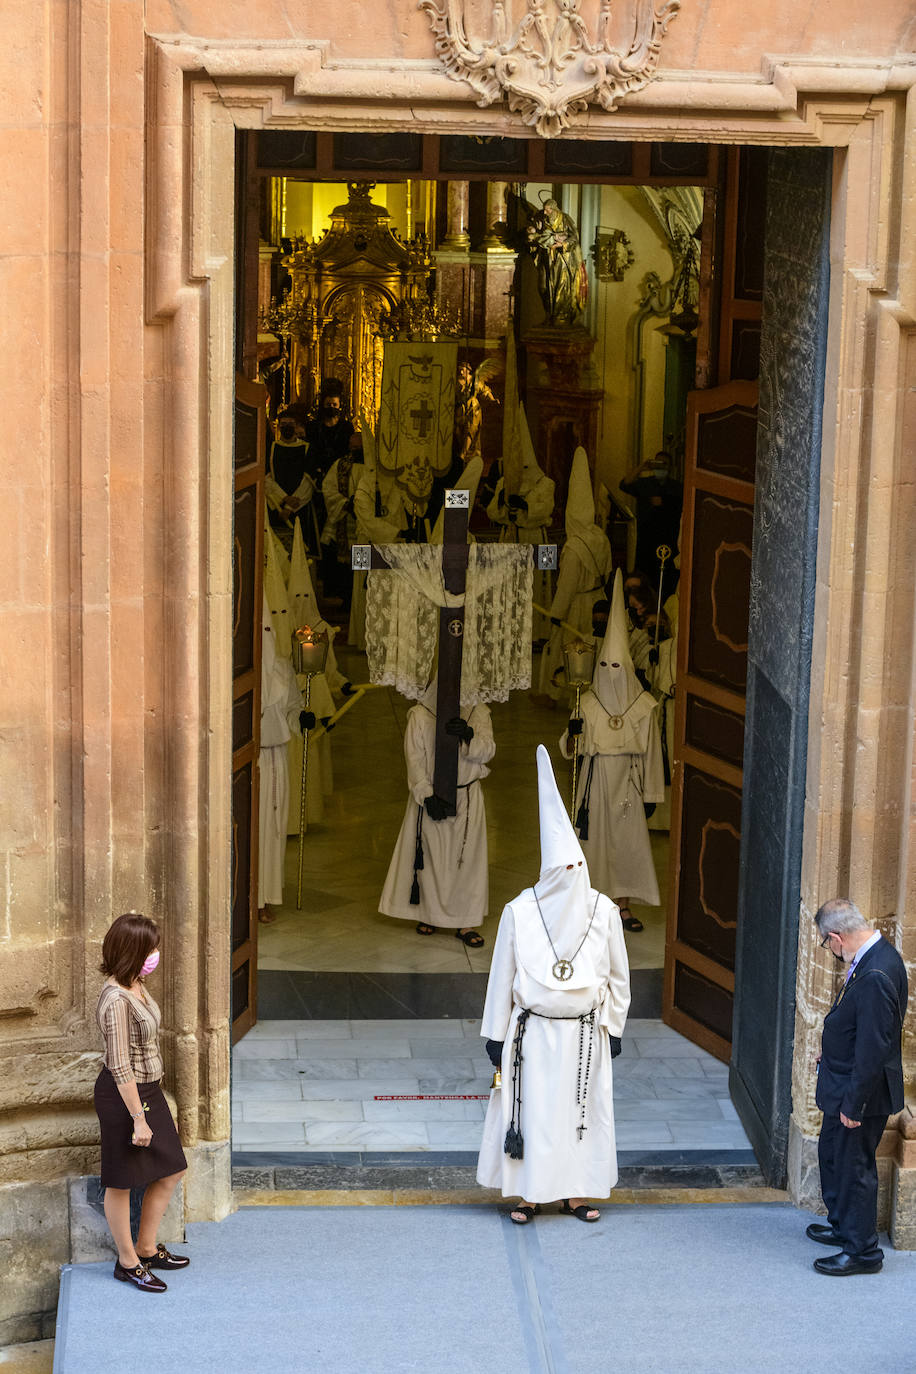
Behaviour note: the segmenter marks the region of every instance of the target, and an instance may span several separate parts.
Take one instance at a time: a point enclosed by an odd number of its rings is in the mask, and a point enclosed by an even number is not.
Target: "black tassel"
[[[420,906],[420,892],[418,879],[415,872],[413,879],[410,896],[410,900],[409,904],[416,906]]]
[[[504,1153],[512,1159],[522,1160],[524,1153],[524,1144],[522,1135],[519,1129],[511,1124],[505,1136]]]
[[[415,851],[414,872],[421,871],[424,869],[424,856],[422,844],[422,840],[418,835]]]
[[[578,810],[576,818],[576,828],[579,838],[587,841],[589,837],[589,810],[587,801],[583,800]]]

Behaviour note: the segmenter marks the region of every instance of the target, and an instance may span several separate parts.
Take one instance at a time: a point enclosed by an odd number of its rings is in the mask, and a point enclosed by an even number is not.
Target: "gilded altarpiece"
[[[371,200],[372,183],[349,183],[349,200],[332,210],[330,227],[317,242],[298,238],[283,263],[290,275],[290,291],[280,306],[290,341],[289,402],[313,403],[323,379],[337,378],[344,386],[353,416],[364,412],[375,424],[381,400],[382,342],[386,319],[407,301],[426,302],[431,265],[425,240],[401,241],[391,228],[389,211]]]

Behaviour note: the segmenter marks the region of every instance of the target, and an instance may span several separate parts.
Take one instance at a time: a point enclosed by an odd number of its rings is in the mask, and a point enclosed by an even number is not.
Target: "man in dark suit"
[[[814,917],[824,946],[847,966],[844,984],[824,1021],[816,1100],[824,1116],[818,1145],[821,1186],[829,1224],[809,1224],[806,1235],[817,1242],[842,1247],[839,1253],[813,1261],[817,1271],[834,1277],[880,1271],[884,1252],[878,1247],[876,1151],[889,1115],[904,1106],[901,1035],[908,994],[906,969],[899,953],[865,919],[851,900],[836,898],[822,905]]]

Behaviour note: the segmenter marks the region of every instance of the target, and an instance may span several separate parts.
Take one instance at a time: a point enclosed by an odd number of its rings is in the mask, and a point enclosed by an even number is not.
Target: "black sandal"
[[[596,1208],[586,1204],[582,1204],[574,1209],[570,1207],[570,1199],[564,1199],[560,1209],[562,1213],[574,1216],[581,1221],[588,1223],[594,1223],[600,1220],[600,1211]],[[597,1212],[596,1216],[590,1216],[589,1212]]]
[[[644,926],[638,917],[633,916],[632,912],[628,906],[619,908],[623,928],[635,934],[644,930]],[[626,917],[622,916],[624,911],[630,914]]]
[[[520,1225],[526,1225],[533,1220],[538,1210],[537,1205],[525,1204],[521,1204],[511,1208],[509,1212],[509,1217],[513,1224]],[[515,1214],[523,1214],[523,1219],[519,1219]]]
[[[462,931],[459,930],[455,932],[456,938],[460,939],[465,945],[471,948],[480,948],[484,946],[485,942],[478,932],[474,930]]]
[[[426,936],[436,934],[436,928],[426,923],[421,923],[416,924],[416,933]]]

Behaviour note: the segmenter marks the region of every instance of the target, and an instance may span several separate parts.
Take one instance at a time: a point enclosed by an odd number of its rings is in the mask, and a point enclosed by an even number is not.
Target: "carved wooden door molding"
[[[258,762],[260,729],[263,554],[264,468],[267,389],[239,375],[236,380],[234,431],[233,616],[232,782],[231,983],[232,1043],[248,1031],[257,1019],[257,887],[259,820]]]
[[[741,808],[748,623],[753,528],[756,443],[757,383],[740,381],[691,394],[688,410],[681,563],[670,866],[670,892],[663,1001],[664,1021],[725,1061],[730,1055],[741,829]]]

